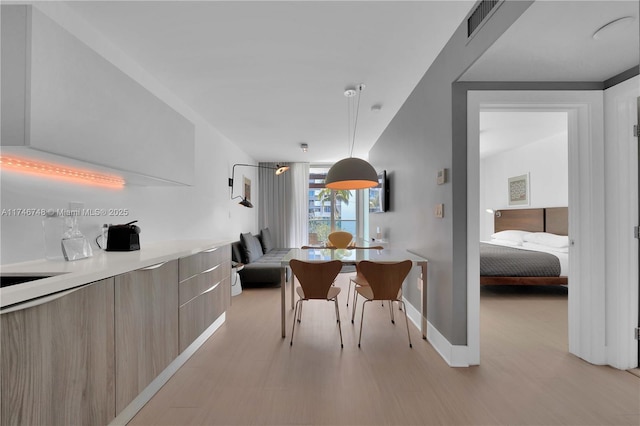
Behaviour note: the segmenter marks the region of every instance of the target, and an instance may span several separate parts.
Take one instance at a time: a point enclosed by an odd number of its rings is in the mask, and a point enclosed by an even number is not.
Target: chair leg
[[[300,304],[302,303],[302,299],[300,299],[296,302],[295,307],[293,321],[293,323],[291,335],[290,346],[292,346],[293,338],[295,329],[296,319],[298,312],[299,303]]]
[[[361,318],[361,325],[359,335],[358,347],[361,347],[361,340],[363,323],[364,313],[365,306],[368,301],[369,303],[369,300],[365,300],[363,303],[362,307]]]
[[[341,348],[343,348],[343,341],[341,329],[341,323],[339,313],[339,309],[338,304],[337,297],[334,299],[336,312],[337,318],[337,322],[339,326],[339,332],[340,336]]]
[[[391,320],[392,324],[395,324],[393,308],[393,302],[391,301],[389,301],[389,307]]]
[[[300,307],[298,311],[297,320],[298,324],[299,323],[301,322],[302,308],[303,306],[301,302]],[[302,300],[304,299],[300,299],[300,301]]]
[[[354,324],[355,312],[356,312],[357,304],[357,299],[358,295],[356,291],[355,290],[355,285],[354,288],[354,296],[353,301],[352,316],[351,320],[352,324]]]
[[[347,294],[347,298],[346,305],[348,308],[349,302],[351,287],[352,280],[350,278],[349,281]]]
[[[407,316],[406,311],[406,306],[405,306],[403,301],[397,301],[402,304],[404,313],[405,313],[405,320],[406,324],[409,343],[410,348],[412,348],[412,346],[409,329]]]

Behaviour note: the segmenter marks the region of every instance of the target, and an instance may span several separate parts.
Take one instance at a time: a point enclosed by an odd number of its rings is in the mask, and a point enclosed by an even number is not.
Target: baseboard
[[[450,367],[469,367],[468,354],[468,347],[465,345],[452,345],[431,323],[427,321],[427,332],[426,334],[427,340],[447,363]],[[403,298],[409,320],[420,330],[421,328],[421,312],[418,310],[404,298]]]
[[[226,317],[226,313],[222,313],[214,323],[210,326],[189,346],[172,362],[121,412],[108,424],[111,426],[125,426],[161,388],[177,371],[225,321]]]

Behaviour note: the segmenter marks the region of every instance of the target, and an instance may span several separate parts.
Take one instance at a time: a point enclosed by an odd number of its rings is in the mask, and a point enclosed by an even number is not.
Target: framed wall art
[[[530,200],[529,173],[521,175],[508,178],[508,201],[509,206],[527,206],[530,204]]]

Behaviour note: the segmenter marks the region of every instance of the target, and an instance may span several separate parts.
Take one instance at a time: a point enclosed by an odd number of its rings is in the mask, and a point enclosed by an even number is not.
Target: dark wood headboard
[[[534,209],[497,210],[494,215],[494,232],[497,232],[507,230],[520,230],[532,232],[544,232],[544,208],[537,208]]]
[[[559,235],[568,235],[568,207],[555,207],[553,208],[516,209],[510,210],[499,210],[494,213],[494,232],[506,230],[522,230],[532,232],[547,232]]]
[[[568,207],[557,207],[555,208],[545,208],[545,232],[547,232],[559,235],[568,235]]]

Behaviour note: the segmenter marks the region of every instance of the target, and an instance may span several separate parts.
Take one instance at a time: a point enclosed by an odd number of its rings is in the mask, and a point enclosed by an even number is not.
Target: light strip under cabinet
[[[121,189],[125,184],[125,180],[119,176],[104,174],[78,168],[31,159],[5,155],[0,155],[0,166],[3,170],[12,171],[24,174],[34,175],[81,184]]]

